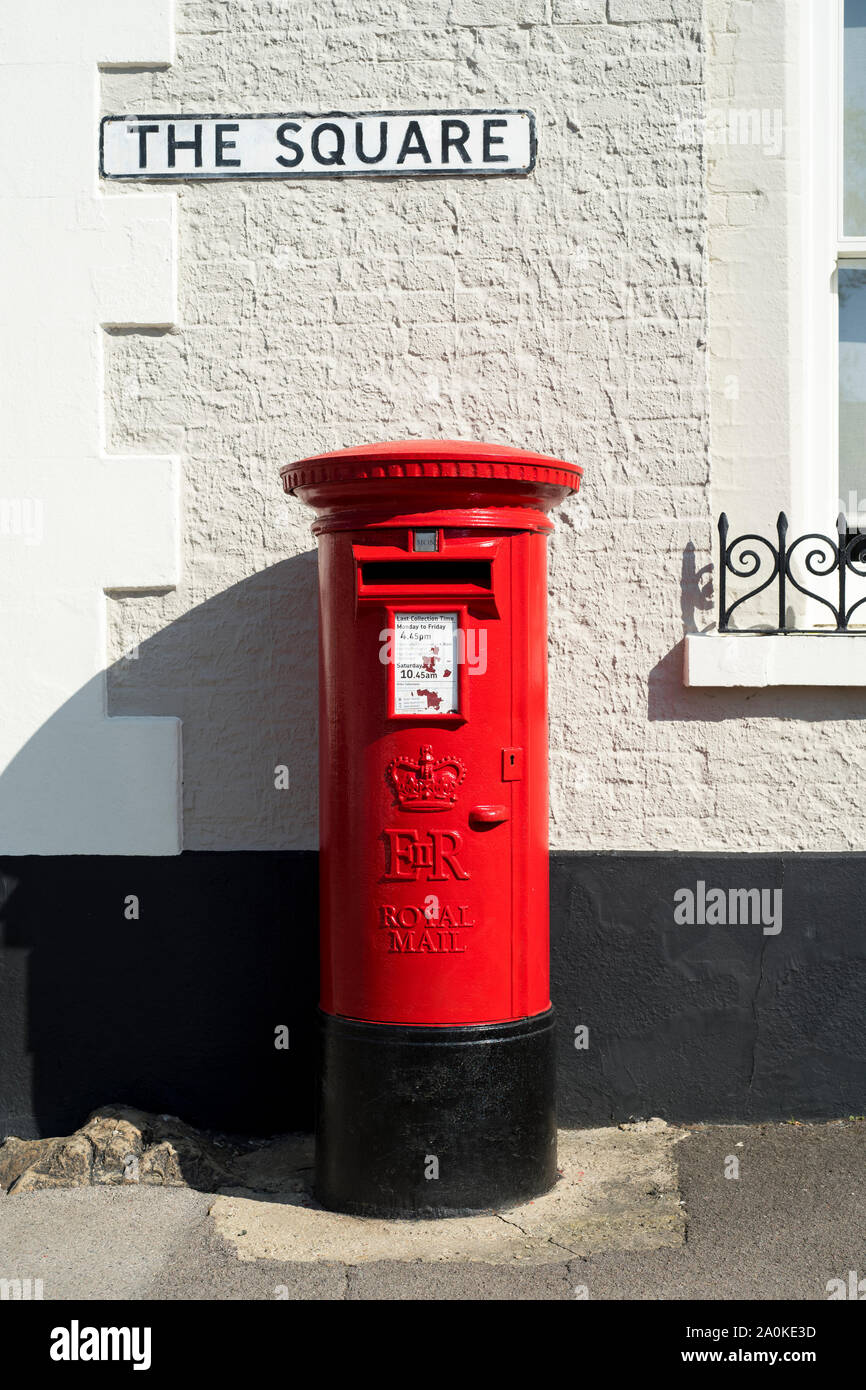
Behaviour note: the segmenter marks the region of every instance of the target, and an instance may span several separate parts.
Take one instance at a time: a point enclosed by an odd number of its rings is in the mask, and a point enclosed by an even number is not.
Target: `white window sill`
[[[866,686],[866,633],[728,633],[688,634],[685,639],[684,684],[688,687],[847,686]]]

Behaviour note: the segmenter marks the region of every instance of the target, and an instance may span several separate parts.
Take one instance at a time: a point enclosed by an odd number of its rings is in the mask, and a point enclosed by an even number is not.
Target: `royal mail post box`
[[[347,449],[302,460],[280,470],[285,489],[316,509],[320,593],[321,1060],[318,1095],[316,1193],[327,1207],[368,1215],[446,1215],[512,1204],[547,1190],[556,1179],[553,1019],[549,996],[546,547],[550,510],[579,485],[580,468],[556,459],[500,445],[415,440]]]

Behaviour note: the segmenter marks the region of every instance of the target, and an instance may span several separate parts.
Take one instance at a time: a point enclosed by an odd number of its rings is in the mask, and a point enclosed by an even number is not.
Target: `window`
[[[800,530],[832,531],[837,513],[844,512],[851,526],[866,530],[866,0],[806,0],[802,38],[803,66],[802,145],[804,315],[802,488],[795,509]]]
[[[843,150],[842,171],[843,193],[843,236],[866,237],[866,0],[844,0],[842,121],[843,125]]]
[[[866,526],[864,491],[866,483],[866,261],[847,261],[840,262],[837,272],[838,322],[838,460],[840,508],[849,517],[849,525]]]
[[[799,68],[789,72],[790,91],[796,89],[798,116],[789,123],[791,140],[776,184],[801,212],[788,218],[789,239],[777,245],[794,270],[789,301],[791,340],[790,436],[793,458],[790,485],[792,536],[820,532],[834,539],[836,515],[844,511],[850,526],[866,531],[866,0],[804,0],[787,10],[799,32]],[[719,687],[808,686],[866,688],[866,622],[857,621],[866,611],[855,613],[847,634],[827,640],[826,632],[834,630],[826,609],[812,597],[792,599],[800,632],[751,638],[739,633],[688,633],[685,640],[685,685]],[[824,571],[820,563],[814,574],[833,573],[827,598],[839,602],[832,588],[839,571]],[[863,592],[852,584],[845,596],[846,610]],[[771,519],[764,516],[761,532],[766,535]],[[825,589],[816,576],[815,593]]]
[[[866,392],[866,259],[853,259],[848,249],[848,239],[866,238],[866,0],[844,0],[842,33],[841,92],[841,240],[837,252],[838,348],[838,457],[839,495],[843,510],[849,515],[857,510],[856,526],[866,526]]]

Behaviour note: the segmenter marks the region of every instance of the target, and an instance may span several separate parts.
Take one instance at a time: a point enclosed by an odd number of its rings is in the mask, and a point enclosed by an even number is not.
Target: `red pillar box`
[[[556,1179],[553,1024],[548,969],[548,806],[546,668],[546,541],[550,510],[579,486],[581,469],[557,459],[501,445],[416,440],[346,449],[283,467],[283,488],[316,509],[320,585],[321,1059],[317,1127],[316,1192],[324,1206],[355,1213],[395,1216],[449,1214],[512,1204],[546,1191]]]

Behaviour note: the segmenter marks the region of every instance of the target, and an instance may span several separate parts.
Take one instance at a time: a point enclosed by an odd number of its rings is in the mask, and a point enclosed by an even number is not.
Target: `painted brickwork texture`
[[[279,494],[276,471],[285,460],[361,441],[418,436],[485,438],[552,452],[584,464],[585,492],[562,508],[551,548],[551,844],[562,848],[724,849],[843,848],[858,840],[846,775],[860,766],[847,733],[862,701],[855,692],[691,692],[682,687],[682,635],[711,621],[701,569],[711,557],[710,399],[707,382],[707,210],[702,132],[708,39],[700,0],[537,0],[498,5],[452,0],[387,5],[191,0],[178,8],[176,63],[163,71],[106,72],[102,86],[106,113],[142,112],[527,107],[537,113],[538,167],[528,179],[310,181],[179,185],[179,328],[107,334],[106,399],[109,448],[123,452],[176,450],[184,461],[184,575],[179,589],[163,596],[116,595],[110,606],[110,711],[182,717],[186,848],[302,848],[316,845],[315,562],[306,510]],[[736,3],[724,23],[749,25],[756,6]],[[273,788],[277,763],[290,768],[290,791]]]

